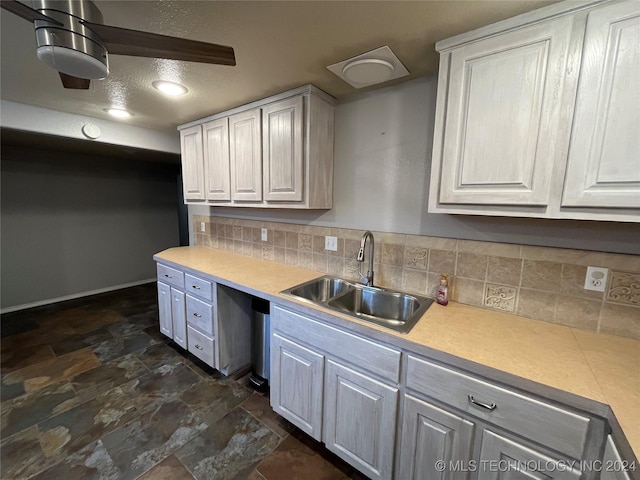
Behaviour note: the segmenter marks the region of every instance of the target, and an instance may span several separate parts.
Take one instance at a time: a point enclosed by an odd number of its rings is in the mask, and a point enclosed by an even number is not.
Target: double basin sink
[[[367,286],[340,278],[331,276],[324,276],[280,292],[329,309],[386,327],[401,333],[407,333],[423,315],[432,303],[433,299],[382,288]]]

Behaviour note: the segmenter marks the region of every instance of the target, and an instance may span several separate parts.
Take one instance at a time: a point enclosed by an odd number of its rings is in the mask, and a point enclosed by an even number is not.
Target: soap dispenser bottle
[[[438,286],[436,300],[438,304],[445,306],[448,304],[448,280],[446,274],[441,274],[440,285]]]

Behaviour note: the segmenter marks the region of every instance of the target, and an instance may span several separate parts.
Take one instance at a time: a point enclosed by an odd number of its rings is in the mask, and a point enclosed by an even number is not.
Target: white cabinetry
[[[602,464],[602,469],[600,480],[632,480],[631,471],[636,471],[640,468],[635,462],[633,463],[623,460],[619,453],[612,436],[608,435],[606,442]]]
[[[316,321],[312,318],[272,305],[271,314],[271,404],[274,410],[317,440],[322,440],[329,449],[373,479],[392,479],[393,469],[400,361],[400,352],[361,337]]]
[[[262,173],[260,109],[253,109],[229,117],[230,145],[231,179],[232,199],[241,202],[257,202],[262,201]]]
[[[439,42],[435,47],[441,53],[429,199],[429,212],[630,221],[640,221],[640,137],[637,132],[640,115],[640,95],[636,86],[640,81],[640,3],[631,0],[614,2],[560,3]]]
[[[183,177],[186,203],[228,206],[309,209],[328,209],[332,207],[333,172],[334,99],[318,89],[309,85],[227,111],[181,126]]]
[[[564,190],[562,200],[562,207],[617,207],[640,208],[640,5],[636,0],[602,6],[589,13],[587,20],[571,142]]]
[[[159,320],[161,333],[174,340],[176,344],[190,352],[208,365],[228,375],[248,365],[251,359],[251,297],[238,291],[158,262],[157,268],[158,282]]]

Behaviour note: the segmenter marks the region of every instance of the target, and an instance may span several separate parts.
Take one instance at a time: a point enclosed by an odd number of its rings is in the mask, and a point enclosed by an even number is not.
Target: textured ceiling
[[[328,72],[326,66],[384,45],[389,45],[412,74],[401,81],[437,72],[438,57],[433,47],[436,41],[553,3],[549,0],[457,1],[286,1],[129,1],[96,1],[106,24],[233,46],[238,66],[232,67],[111,55],[109,59],[111,72],[105,80],[93,81],[89,91],[63,90],[56,72],[38,61],[36,57],[33,25],[3,10],[1,14],[1,94],[4,99],[92,117],[107,118],[104,108],[115,106],[129,109],[135,115],[126,121],[134,125],[172,132],[177,125],[310,82],[339,99],[360,92]],[[151,82],[159,79],[178,81],[189,89],[189,93],[178,99],[165,98],[151,87]]]

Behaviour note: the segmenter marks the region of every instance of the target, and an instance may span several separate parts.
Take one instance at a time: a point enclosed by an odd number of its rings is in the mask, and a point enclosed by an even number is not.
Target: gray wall
[[[337,105],[335,115],[334,206],[330,211],[292,211],[190,206],[190,214],[227,216],[231,217],[416,234],[444,237],[581,249],[621,253],[640,254],[640,225],[608,222],[551,220],[438,214],[427,214],[427,204],[435,107],[437,76],[430,76],[353,97]]]
[[[1,309],[111,288],[155,278],[154,253],[178,244],[177,195],[177,166],[108,157],[92,157],[78,153],[54,152],[3,144],[1,170],[1,223],[2,233],[1,256]]]

